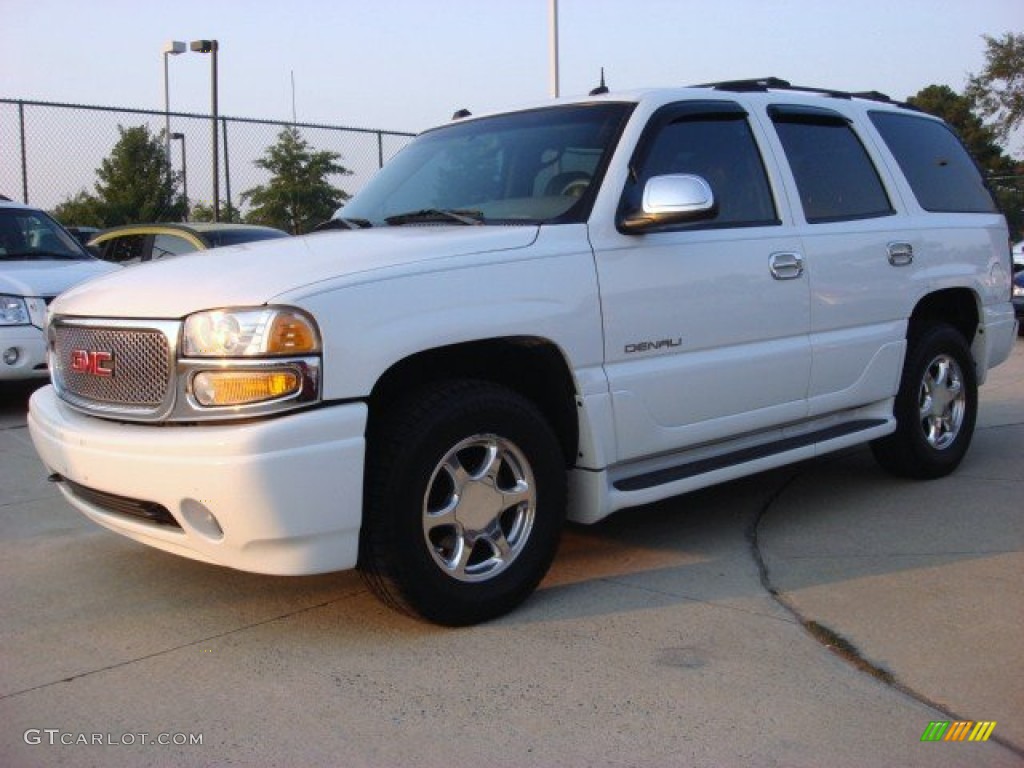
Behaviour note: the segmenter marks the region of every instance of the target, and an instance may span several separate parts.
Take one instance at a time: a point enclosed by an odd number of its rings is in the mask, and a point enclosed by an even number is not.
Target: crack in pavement
[[[758,530],[762,521],[780,498],[802,476],[803,470],[798,470],[782,482],[776,490],[767,497],[748,528],[747,537],[751,554],[757,566],[762,586],[782,608],[789,612],[800,625],[820,644],[858,670],[871,676],[888,687],[905,695],[955,721],[971,720],[902,682],[895,674],[862,655],[857,647],[839,633],[805,616],[783,592],[772,583],[771,577],[760,547]],[[988,740],[997,743],[1018,756],[1024,757],[1024,749],[994,733]],[[837,458],[834,454],[831,459]]]

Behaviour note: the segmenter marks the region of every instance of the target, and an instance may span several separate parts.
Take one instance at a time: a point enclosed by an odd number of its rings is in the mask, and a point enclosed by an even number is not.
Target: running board
[[[624,492],[641,491],[774,456],[884,426],[887,422],[883,419],[862,419],[841,424],[762,445],[741,449],[721,455],[616,480],[612,485],[616,490]]]

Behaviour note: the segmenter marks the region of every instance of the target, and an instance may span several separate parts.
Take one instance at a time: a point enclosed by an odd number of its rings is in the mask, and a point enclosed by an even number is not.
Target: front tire
[[[921,479],[931,479],[947,475],[957,468],[967,451],[972,438],[977,416],[977,385],[973,359],[962,335],[951,326],[943,324],[928,329],[911,340],[894,409],[897,425],[896,433],[870,443],[875,458],[884,469],[899,476]]]
[[[359,567],[373,592],[393,608],[442,624],[454,626],[475,624],[509,612],[531,594],[547,571],[556,551],[565,515],[566,475],[560,446],[548,423],[533,403],[501,385],[470,380],[434,385],[399,405],[371,429],[368,450],[367,487]]]

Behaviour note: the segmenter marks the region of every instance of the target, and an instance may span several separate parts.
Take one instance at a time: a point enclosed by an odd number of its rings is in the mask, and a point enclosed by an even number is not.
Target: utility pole
[[[550,91],[552,98],[558,98],[560,94],[559,59],[558,5],[558,0],[549,0],[549,40],[550,62]]]
[[[219,180],[219,146],[218,123],[218,58],[219,44],[217,40],[198,40],[190,42],[190,47],[192,51],[211,55],[211,101],[212,123],[212,175],[213,197],[213,218],[215,223],[220,220]]]

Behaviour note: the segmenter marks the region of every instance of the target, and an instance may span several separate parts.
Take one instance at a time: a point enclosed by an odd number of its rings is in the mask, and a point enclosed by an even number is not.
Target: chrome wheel
[[[963,381],[963,374],[956,360],[947,354],[940,354],[931,361],[927,367],[920,385],[918,401],[921,426],[927,443],[936,450],[944,450],[956,440],[962,426],[966,409],[966,396]]]
[[[489,620],[513,610],[537,588],[555,556],[565,515],[567,490],[566,455],[544,415],[532,401],[499,384],[468,379],[435,382],[387,408],[369,428],[366,507],[361,535],[360,568],[370,589],[397,609],[449,626],[463,626]]]
[[[872,442],[872,451],[882,467],[898,476],[922,479],[932,479],[948,475],[962,462],[971,442],[977,415],[977,383],[972,356],[962,331],[946,324],[940,323],[935,326],[918,330],[910,336],[899,389],[894,402],[895,432]]]
[[[479,434],[463,440],[449,450],[433,470],[423,502],[422,526],[423,534],[434,562],[448,575],[459,581],[472,582],[488,580],[503,572],[525,548],[534,524],[536,509],[536,486],[530,465],[518,447],[508,440],[495,435]]]

